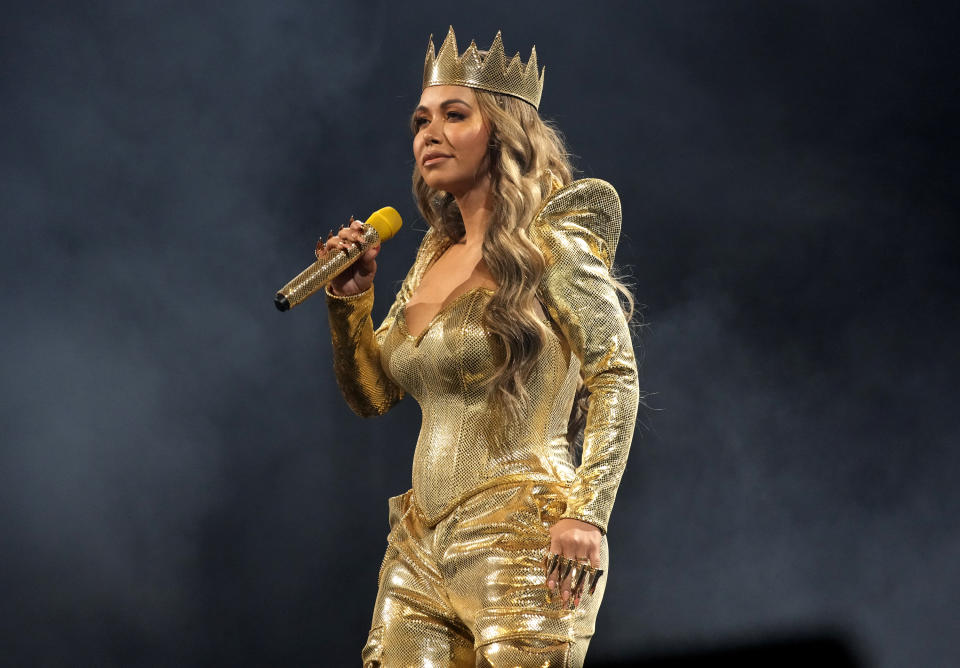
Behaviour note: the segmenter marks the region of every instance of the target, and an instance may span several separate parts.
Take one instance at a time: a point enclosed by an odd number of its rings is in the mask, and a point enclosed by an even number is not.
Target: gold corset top
[[[354,296],[339,297],[327,292],[336,375],[345,399],[357,414],[369,416],[382,414],[408,393],[420,404],[423,419],[413,463],[414,501],[433,525],[465,498],[488,486],[516,480],[556,481],[568,487],[566,516],[588,521],[605,530],[632,436],[638,397],[635,361],[629,331],[608,273],[619,230],[619,201],[610,185],[590,178],[565,187],[548,199],[531,229],[548,264],[538,295],[548,314],[546,344],[526,382],[529,399],[522,419],[508,431],[495,419],[486,383],[496,368],[496,343],[483,325],[483,310],[494,291],[482,286],[462,293],[443,307],[416,337],[407,330],[403,309],[428,268],[446,247],[431,230],[424,237],[416,259],[383,323],[374,331],[371,320],[373,288]],[[567,422],[580,375],[591,392],[581,465],[576,468],[566,440]],[[583,224],[586,220],[608,222],[597,231]]]
[[[575,475],[564,435],[577,381],[576,369],[569,375],[568,355],[555,335],[551,335],[527,382],[531,398],[520,425],[498,441],[496,436],[503,427],[495,422],[485,382],[495,371],[496,349],[483,325],[482,312],[493,291],[483,286],[463,293],[442,309],[416,338],[407,331],[403,307],[381,344],[381,364],[390,377],[420,404],[423,419],[413,463],[413,486],[415,501],[431,524],[438,521],[464,498],[484,487],[516,479],[537,479],[570,482]]]

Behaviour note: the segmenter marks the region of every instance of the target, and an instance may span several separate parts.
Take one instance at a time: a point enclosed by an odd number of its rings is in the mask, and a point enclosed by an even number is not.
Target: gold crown
[[[542,92],[545,67],[539,74],[535,45],[531,51],[531,55],[526,65],[522,63],[519,51],[507,65],[500,31],[496,36],[485,57],[481,56],[474,40],[460,57],[452,25],[439,51],[435,53],[431,34],[426,54],[423,78],[423,88],[436,85],[460,85],[518,97],[538,108]]]

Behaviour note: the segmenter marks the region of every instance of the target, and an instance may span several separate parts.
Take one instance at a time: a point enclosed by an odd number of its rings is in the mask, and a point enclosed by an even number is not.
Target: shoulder
[[[412,285],[419,284],[419,280],[432,263],[446,248],[449,244],[449,240],[434,227],[428,226],[418,244],[413,262],[410,266],[405,282],[407,289]]]
[[[545,201],[534,219],[531,231],[543,244],[558,235],[589,235],[592,249],[601,257],[608,268],[612,266],[621,230],[622,218],[620,200],[617,192],[611,184],[601,179],[585,178],[573,182],[554,191]]]
[[[429,226],[421,238],[416,252],[415,263],[417,265],[429,262],[437,252],[442,250],[446,242],[442,235],[434,227]]]

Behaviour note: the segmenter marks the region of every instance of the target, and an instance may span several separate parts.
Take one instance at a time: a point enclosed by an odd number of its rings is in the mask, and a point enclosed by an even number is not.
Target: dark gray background
[[[330,227],[389,203],[400,208],[407,227],[381,254],[375,319],[382,317],[424,231],[408,191],[412,161],[406,120],[417,100],[426,39],[455,24],[464,48],[473,36],[484,49],[501,27],[509,53],[535,45],[547,72],[541,111],[564,130],[583,174],[611,180],[621,194],[626,222],[618,262],[631,270],[645,317],[643,385],[657,411],[644,413],[609,530],[614,568],[590,657],[598,662],[811,637],[836,643],[864,666],[957,666],[960,549],[956,390],[958,317],[956,5],[860,2],[404,3],[261,2],[4,2],[0,33],[0,188],[3,269],[0,488],[0,653],[8,665],[356,665],[369,621],[386,531],[386,497],[406,491],[420,412],[411,399],[378,420],[361,420],[346,409],[332,375],[325,306],[319,297],[284,315],[273,309],[272,294],[311,260],[312,246]]]

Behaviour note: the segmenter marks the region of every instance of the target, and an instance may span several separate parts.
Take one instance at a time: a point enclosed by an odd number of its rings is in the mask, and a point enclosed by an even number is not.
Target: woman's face
[[[476,188],[489,187],[489,177],[485,159],[487,154],[490,133],[488,124],[480,112],[474,91],[467,87],[448,85],[426,87],[423,92],[418,106],[413,114],[412,123],[414,133],[413,153],[422,178],[432,188],[445,191],[459,197]]]

